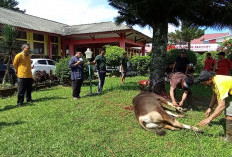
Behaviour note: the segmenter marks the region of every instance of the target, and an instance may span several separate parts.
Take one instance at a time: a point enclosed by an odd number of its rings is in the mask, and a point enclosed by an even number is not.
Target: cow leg
[[[162,115],[164,121],[169,123],[175,127],[179,128],[183,128],[199,132],[203,132],[198,128],[193,126],[188,126],[190,125],[183,124],[178,121],[173,117],[166,112],[161,108],[157,109],[160,111],[157,111],[161,114],[159,115]]]
[[[175,114],[167,110],[165,110],[168,114],[172,116],[178,118],[182,118],[186,116],[184,115]]]
[[[162,122],[162,126],[164,129],[173,130],[171,131],[180,130],[179,128],[172,126],[168,123],[164,122],[163,124]]]

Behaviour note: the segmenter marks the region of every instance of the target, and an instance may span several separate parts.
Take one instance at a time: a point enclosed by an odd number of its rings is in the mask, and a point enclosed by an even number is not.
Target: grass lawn
[[[158,156],[163,157],[187,156],[196,157],[200,156],[213,157],[228,157],[232,156],[232,145],[222,141],[224,135],[223,126],[225,119],[223,114],[219,117],[211,122],[211,124],[203,128],[204,134],[199,134],[192,131],[183,130],[177,131],[167,131],[166,136],[158,136],[141,128],[136,121],[133,111],[127,110],[124,107],[132,105],[132,100],[135,95],[139,93],[137,81],[147,78],[143,77],[126,78],[125,85],[120,86],[120,78],[106,78],[106,82],[103,94],[90,97],[84,95],[89,93],[89,86],[82,87],[81,99],[74,101],[71,96],[72,92],[71,87],[66,87],[58,86],[33,92],[32,96],[35,102],[26,104],[26,107],[16,108],[17,95],[12,97],[0,100],[0,156],[61,156],[91,156],[95,157],[110,156],[124,157],[131,156],[146,156],[153,157]],[[192,86],[193,98],[191,104],[195,106],[192,110],[188,111],[186,118],[179,119],[180,122],[196,126],[204,117],[205,108],[209,105],[211,93],[211,88],[206,88],[199,85]],[[96,92],[97,88],[95,85],[92,90]]]

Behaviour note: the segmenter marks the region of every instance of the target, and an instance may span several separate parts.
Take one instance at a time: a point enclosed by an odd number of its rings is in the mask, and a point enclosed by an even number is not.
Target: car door
[[[37,68],[40,72],[41,71],[45,70],[47,74],[48,73],[50,72],[50,69],[49,68],[46,60],[38,60],[37,63],[38,63]]]
[[[52,70],[53,75],[54,74],[56,66],[55,65],[55,61],[51,60],[47,60],[48,64],[50,70],[48,71]]]

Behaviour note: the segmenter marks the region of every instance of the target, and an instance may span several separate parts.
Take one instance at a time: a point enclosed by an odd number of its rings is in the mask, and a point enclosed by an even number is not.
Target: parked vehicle
[[[15,84],[17,80],[16,72],[15,71],[13,67],[11,66],[9,69],[9,74],[7,78],[7,82],[10,82],[11,84]],[[4,75],[5,75],[6,70],[7,66],[4,64],[0,63],[0,83],[2,83]]]
[[[114,71],[118,71],[119,73],[120,69],[120,66],[112,67],[114,66],[106,66],[106,72],[110,73]]]
[[[36,59],[31,59],[31,67],[32,75],[34,75],[36,71],[44,71],[45,69],[46,73],[50,74],[50,70],[52,70],[53,74],[55,71],[55,67],[56,69],[55,62],[56,61],[49,59],[40,58]]]

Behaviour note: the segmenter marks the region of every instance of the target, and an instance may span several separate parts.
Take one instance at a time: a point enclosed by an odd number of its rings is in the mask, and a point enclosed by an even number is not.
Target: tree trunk
[[[191,48],[191,42],[192,41],[188,42],[188,50],[192,49]]]
[[[7,67],[3,78],[2,85],[3,89],[5,86],[7,77],[9,73],[10,63],[11,59],[11,55],[9,55],[7,65]]]
[[[152,49],[150,67],[150,91],[151,91],[162,96],[166,98],[169,98],[169,96],[166,91],[165,88],[165,84],[164,75],[166,66],[166,55],[167,49],[168,35],[167,37],[168,31],[168,23],[162,23],[158,24],[154,24],[153,26],[153,30]]]

